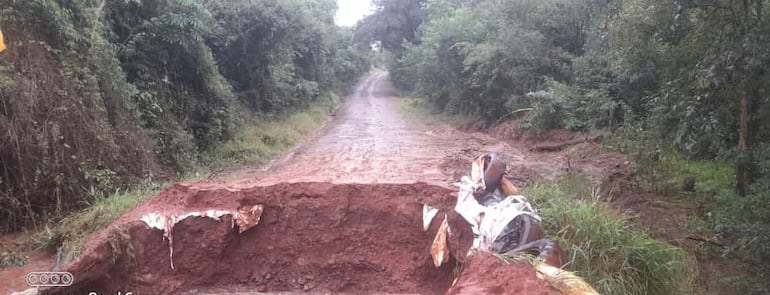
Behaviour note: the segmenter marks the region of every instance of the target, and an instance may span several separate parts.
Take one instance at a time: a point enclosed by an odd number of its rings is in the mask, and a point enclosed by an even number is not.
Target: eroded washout
[[[234,188],[222,183],[209,182],[192,185],[179,184],[166,190],[150,201],[126,214],[111,227],[99,233],[89,242],[84,253],[66,268],[75,275],[75,282],[71,287],[45,290],[44,294],[65,294],[97,290],[101,293],[166,294],[172,293],[209,294],[206,290],[232,290],[240,288],[261,292],[406,293],[443,294],[448,292],[461,268],[473,238],[468,224],[452,210],[456,199],[456,192],[448,188],[423,183],[409,184],[354,184],[300,183]],[[437,217],[426,232],[422,227],[422,212],[424,203],[439,209],[441,214],[447,214],[452,231],[449,241],[453,258],[440,268],[434,267],[430,254],[431,243],[440,223]],[[141,218],[154,214],[171,217],[214,210],[234,212],[261,205],[262,211],[258,223],[242,233],[234,215],[223,214],[218,218],[194,216],[178,219],[164,238],[164,231],[150,226]],[[554,290],[535,277],[528,265],[530,275],[516,278],[525,284],[545,288],[541,293],[548,294]],[[494,283],[472,278],[465,280],[471,285],[458,288],[460,293],[484,287],[478,284]],[[485,261],[479,265],[486,267],[491,262]]]

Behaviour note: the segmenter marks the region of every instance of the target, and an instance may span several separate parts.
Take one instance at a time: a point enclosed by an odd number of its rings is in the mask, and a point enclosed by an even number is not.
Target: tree
[[[375,42],[379,42],[383,48],[390,51],[399,56],[403,53],[403,42],[414,42],[417,38],[417,28],[422,24],[423,18],[423,12],[422,5],[425,0],[374,0],[376,11],[359,22],[355,32],[358,41],[367,45]]]

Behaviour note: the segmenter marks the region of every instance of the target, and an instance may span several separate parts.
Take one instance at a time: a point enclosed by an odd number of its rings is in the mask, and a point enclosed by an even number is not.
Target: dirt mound
[[[448,213],[453,232],[450,242],[464,258],[472,238],[468,224],[450,210],[454,205],[454,192],[447,188],[420,183],[403,185],[389,184],[374,185],[311,183],[282,184],[266,187],[235,188],[214,183],[191,185],[176,185],[147,203],[123,216],[112,228],[100,233],[91,241],[83,255],[67,267],[76,279],[72,288],[49,290],[48,294],[98,290],[107,293],[131,291],[135,294],[164,294],[196,289],[224,286],[243,286],[259,291],[293,291],[361,293],[380,292],[438,294],[447,292],[454,278],[455,260],[437,270],[430,259],[430,246],[438,226],[438,217],[426,233],[422,228],[422,206],[426,203]],[[240,234],[231,215],[223,215],[220,220],[204,217],[189,217],[178,222],[170,233],[173,237],[173,270],[171,265],[169,244],[162,230],[151,228],[140,219],[149,213],[160,213],[179,216],[187,212],[206,210],[232,210],[261,204],[265,207],[258,225]]]
[[[509,264],[502,261],[496,257],[490,254],[476,254],[466,265],[457,283],[449,292],[449,294],[456,295],[482,294],[539,295],[557,295],[561,293],[546,282],[537,278],[534,269],[527,263],[521,263]]]

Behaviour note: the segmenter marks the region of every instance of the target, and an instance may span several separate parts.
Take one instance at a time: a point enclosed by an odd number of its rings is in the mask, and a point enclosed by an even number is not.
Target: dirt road
[[[455,278],[454,262],[439,269],[434,268],[428,254],[438,225],[436,220],[426,233],[421,226],[423,204],[431,205],[450,215],[450,224],[454,233],[450,242],[458,253],[466,253],[472,239],[468,224],[452,214],[456,196],[450,184],[468,171],[470,160],[484,152],[497,152],[509,162],[509,177],[520,186],[537,177],[547,178],[563,172],[565,152],[542,154],[530,152],[523,141],[503,141],[484,133],[460,131],[450,126],[419,118],[404,119],[401,99],[393,95],[385,72],[376,72],[364,79],[325,127],[287,155],[264,168],[244,168],[226,172],[227,179],[178,184],[124,215],[109,228],[93,236],[81,256],[66,267],[77,278],[72,288],[53,291],[102,290],[109,293],[132,291],[136,294],[147,293],[229,294],[237,285],[249,291],[304,291],[319,292],[444,294]],[[236,231],[235,213],[256,206],[264,208],[259,225],[243,232]],[[152,214],[175,221],[168,230],[154,229],[142,220]],[[215,212],[216,218],[193,217],[202,212]],[[511,137],[510,132],[499,130],[498,138]]]
[[[276,164],[271,171],[280,176],[276,181],[282,181],[287,177],[297,181],[311,181],[357,183],[405,183],[418,181],[431,182],[446,182],[451,179],[439,170],[439,164],[448,150],[459,143],[452,144],[440,136],[407,125],[398,113],[399,107],[398,99],[389,95],[386,73],[380,72],[369,76],[348,99],[347,104],[337,112],[337,116],[323,135],[301,148],[288,158]],[[260,181],[275,181],[269,178]]]
[[[545,172],[560,169],[527,159],[521,150],[483,133],[462,132],[443,124],[438,124],[419,118],[405,119],[401,98],[394,96],[386,72],[376,72],[364,79],[328,124],[317,136],[306,141],[287,156],[272,163],[267,170],[245,169],[229,173],[228,179],[243,179],[237,183],[245,185],[308,181],[342,183],[404,183],[423,182],[445,186],[457,180],[459,175],[467,172],[469,160],[483,152],[497,152],[505,155],[514,170],[530,172],[535,170]],[[531,175],[512,177],[520,183],[526,182]]]

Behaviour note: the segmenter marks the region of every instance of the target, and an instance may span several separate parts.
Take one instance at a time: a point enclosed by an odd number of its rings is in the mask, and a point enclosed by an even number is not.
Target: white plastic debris
[[[428,231],[430,225],[437,214],[439,210],[430,206],[426,204],[425,204],[423,208],[423,225],[424,231]]]
[[[168,240],[169,244],[169,256],[171,269],[174,269],[173,256],[173,227],[178,223],[190,217],[206,217],[217,221],[221,221],[222,217],[228,215],[232,216],[231,227],[235,228],[236,223],[239,228],[239,234],[255,226],[259,223],[264,207],[263,205],[257,205],[250,207],[242,207],[236,212],[224,210],[209,210],[201,212],[189,212],[181,215],[173,216],[169,216],[158,213],[148,213],[140,219],[151,228],[162,230],[164,238]]]
[[[456,184],[460,189],[455,210],[459,214],[470,223],[474,236],[474,240],[470,251],[477,250],[487,250],[511,221],[522,214],[528,215],[540,221],[540,217],[535,211],[525,197],[521,196],[509,196],[500,201],[499,203],[487,206],[482,206],[474,197],[473,193],[479,189],[479,184],[466,176],[461,179],[461,182]]]

